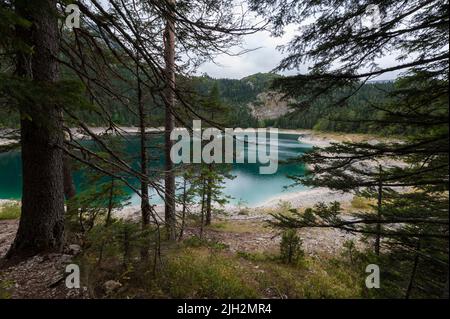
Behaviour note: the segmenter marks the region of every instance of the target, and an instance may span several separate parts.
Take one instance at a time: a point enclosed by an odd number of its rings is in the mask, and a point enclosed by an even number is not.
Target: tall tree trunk
[[[142,230],[146,231],[150,223],[150,208],[148,186],[148,181],[146,180],[148,173],[147,167],[148,163],[146,143],[146,116],[144,108],[144,104],[142,100],[142,95],[141,82],[139,74],[139,67],[138,64],[136,68],[137,80],[137,87],[138,99],[139,115],[140,137],[140,144],[141,152],[140,150],[141,173],[143,177],[141,180],[141,203],[142,225]],[[148,250],[149,248],[148,243],[144,242],[141,252],[141,256],[145,261],[148,257]]]
[[[8,258],[25,257],[44,252],[61,250],[63,244],[64,222],[64,193],[63,170],[63,156],[61,148],[63,143],[62,121],[60,108],[52,103],[50,97],[44,99],[24,102],[21,106],[22,119],[21,124],[21,135],[23,179],[22,202],[22,213],[16,238],[7,255]],[[17,61],[17,74],[32,80],[34,85],[41,86],[43,90],[52,86],[53,82],[57,81],[59,73],[56,57],[59,50],[58,29],[56,9],[56,0],[35,0],[31,2],[24,0],[16,0],[16,9],[19,14],[33,22],[30,29],[17,29],[18,38],[34,48],[32,54],[19,53]]]
[[[381,221],[382,215],[382,196],[383,188],[381,175],[382,171],[381,165],[379,168],[380,177],[379,178],[378,188],[377,209],[377,219]],[[380,253],[381,237],[381,223],[377,223],[376,226],[376,236],[374,248],[375,252],[375,253],[378,257]]]
[[[114,194],[115,182],[115,178],[111,176],[110,189],[108,199],[108,209],[105,222],[105,227],[108,227],[111,223],[112,215]]]
[[[181,222],[180,231],[179,235],[178,240],[181,240],[183,237],[185,225],[187,199],[187,184],[186,177],[184,177],[183,185],[182,204],[182,209]]]
[[[167,87],[165,91],[165,175],[165,219],[169,240],[175,240],[176,238],[175,196],[175,176],[173,171],[174,166],[170,158],[170,153],[173,143],[170,139],[170,135],[174,127],[174,118],[173,114],[175,105],[175,30],[174,15],[172,11],[167,20],[164,35],[164,50],[165,68]],[[170,5],[175,5],[175,0],[169,0]]]
[[[148,173],[148,161],[145,128],[146,130],[146,116],[142,99],[141,81],[138,74],[137,82],[138,96],[139,117],[140,133],[140,144],[141,152],[140,150],[141,173],[143,176],[147,177]],[[142,218],[142,224],[144,228],[148,226],[150,222],[150,208],[148,187],[149,187],[147,179],[141,179],[141,190],[142,198],[141,202]],[[138,68],[136,72],[139,72]]]
[[[212,186],[213,188],[211,175],[212,169],[212,164],[209,164],[208,167],[209,177],[208,175],[206,190],[206,210],[205,221],[205,225],[209,225],[211,224],[212,216],[212,211],[211,213],[212,207]]]
[[[203,238],[204,225],[205,221],[205,216],[204,212],[205,202],[206,184],[206,182],[207,181],[203,180],[202,191],[201,210],[201,214],[200,233],[200,238]]]

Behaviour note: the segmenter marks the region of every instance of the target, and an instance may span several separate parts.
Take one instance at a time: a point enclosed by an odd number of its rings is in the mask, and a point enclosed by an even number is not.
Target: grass
[[[237,221],[228,220],[226,221],[217,221],[212,223],[208,228],[212,230],[224,232],[237,233],[266,233],[270,230],[261,223],[258,223],[250,220],[250,221],[241,220]]]
[[[349,271],[351,267],[345,259],[340,257],[323,258],[309,257],[302,257],[297,263],[289,265],[282,262],[279,255],[275,253],[250,253],[242,252],[232,253],[223,249],[211,249],[209,244],[207,247],[191,247],[173,251],[167,260],[161,279],[160,285],[167,295],[173,298],[357,298],[362,297],[364,288],[364,281],[356,271]]]
[[[243,267],[232,258],[223,253],[203,248],[185,248],[168,257],[164,270],[158,278],[159,288],[172,298],[256,298],[261,296],[258,291],[249,281],[244,278],[244,274]]]
[[[293,266],[274,262],[273,261],[267,262],[261,268],[265,272],[261,272],[258,277],[258,282],[261,287],[271,288],[275,298],[356,298],[361,297],[362,291],[363,281],[353,274],[339,261],[331,259],[327,259],[305,258],[301,264]]]
[[[89,291],[97,291],[96,297],[102,298],[102,285],[108,280],[117,280],[123,285],[117,292],[106,297],[119,298],[279,298],[357,298],[362,297],[364,282],[355,271],[350,271],[345,259],[303,257],[294,264],[284,264],[277,253],[248,253],[244,252],[232,253],[219,244],[195,239],[174,245],[163,252],[161,263],[157,266],[157,271],[153,274],[151,262],[146,265],[137,259],[125,268],[119,268],[120,260],[110,260],[104,263],[104,267],[83,267],[85,271],[89,268],[92,273],[89,277]],[[96,262],[94,257],[91,262]]]
[[[261,253],[252,253],[238,252],[238,256],[242,259],[249,261],[253,268],[258,269],[253,274],[254,279],[258,290],[266,297],[279,298],[302,298],[362,298],[364,282],[357,273],[349,270],[349,264],[342,258],[304,257],[300,259],[294,264],[286,264],[282,262],[280,256],[275,254]]]
[[[149,257],[146,261],[142,260],[140,253],[141,241],[128,238],[128,245],[124,245],[123,228],[110,228],[111,233],[106,241],[104,236],[89,236],[88,244],[77,262],[81,265],[83,280],[92,298],[310,298],[358,298],[364,295],[364,281],[359,270],[350,264],[348,258],[343,257],[325,256],[316,257],[303,255],[290,264],[284,264],[279,251],[237,252],[231,251],[225,243],[210,239],[201,239],[195,236],[176,243],[162,241],[160,255],[154,250],[152,241]],[[216,221],[210,227],[219,232],[228,232],[232,235],[241,232],[260,233],[259,228],[269,231],[263,224],[252,221]],[[105,283],[110,280],[118,281],[122,287],[112,292],[106,292]],[[99,264],[100,248],[103,259]],[[129,253],[125,259],[125,246]]]
[[[8,202],[0,206],[0,220],[9,220],[18,219],[20,216],[21,209],[19,204],[15,202]]]
[[[217,241],[202,239],[196,236],[192,236],[184,240],[182,243],[183,246],[188,247],[194,248],[201,247],[207,247],[215,249],[224,249],[229,247],[227,245]]]
[[[10,292],[12,285],[13,287],[13,282],[9,280],[0,280],[0,300],[3,299],[10,299],[11,297],[11,292]]]
[[[351,202],[351,208],[359,210],[367,210],[372,209],[373,201],[374,200],[372,200],[358,196],[354,196]]]

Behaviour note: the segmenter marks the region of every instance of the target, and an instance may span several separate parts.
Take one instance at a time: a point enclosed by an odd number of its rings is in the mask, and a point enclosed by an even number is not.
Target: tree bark
[[[205,202],[206,184],[205,180],[203,180],[202,191],[201,209],[201,213],[200,230],[200,237],[202,240],[203,236],[204,228],[205,217],[204,210]]]
[[[139,75],[139,70],[137,67],[137,83],[138,99],[139,115],[140,137],[140,152],[141,172],[143,176],[147,177],[148,173],[148,161],[146,141],[146,135],[145,131],[146,127],[146,116],[144,108],[144,104],[142,100],[142,96],[141,81]],[[142,223],[143,228],[145,228],[149,225],[150,221],[150,208],[148,187],[149,187],[147,179],[141,179],[141,194],[142,196],[141,201]]]
[[[187,184],[186,177],[184,177],[183,186],[182,205],[182,209],[181,222],[180,231],[179,235],[178,240],[182,240],[184,233],[185,224],[187,199]]]
[[[114,194],[115,182],[115,178],[111,176],[110,188],[109,192],[108,201],[108,209],[106,218],[105,223],[105,227],[107,227],[111,224],[113,205]]]
[[[167,20],[164,35],[164,48],[165,70],[165,74],[167,85],[165,92],[165,176],[165,221],[169,240],[176,240],[176,228],[175,205],[175,178],[173,170],[174,166],[170,158],[170,153],[173,143],[170,139],[170,135],[174,127],[174,118],[173,114],[175,105],[175,26],[173,13],[171,13]],[[175,5],[175,0],[169,0],[170,5]]]
[[[212,182],[213,184],[212,179],[210,175],[212,171],[212,166],[210,163],[208,166],[209,175],[207,180],[206,199],[206,208],[205,221],[205,225],[209,225],[211,224],[212,216],[212,186],[213,188]]]
[[[23,171],[22,210],[18,231],[15,240],[7,254],[7,258],[18,258],[31,256],[42,252],[55,251],[60,251],[63,245],[64,221],[64,197],[63,156],[61,148],[63,143],[61,108],[52,103],[50,98],[47,94],[44,99],[23,102],[20,106],[22,115],[21,126],[22,165]],[[36,0],[32,2],[21,0],[17,0],[16,9],[19,15],[30,20],[34,24],[28,29],[18,28],[17,33],[19,38],[33,48],[33,54],[19,52],[17,60],[17,74],[32,81],[33,85],[38,86],[44,90],[51,87],[58,78],[59,71],[56,59],[59,50],[58,29],[56,9],[56,0]]]

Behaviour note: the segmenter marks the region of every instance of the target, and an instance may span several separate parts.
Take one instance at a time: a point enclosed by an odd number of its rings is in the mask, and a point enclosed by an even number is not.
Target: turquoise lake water
[[[242,164],[232,164],[231,174],[237,177],[231,180],[227,180],[225,184],[224,193],[232,197],[231,203],[236,204],[239,202],[246,205],[253,206],[268,200],[286,192],[298,191],[304,188],[300,185],[286,189],[284,188],[293,182],[286,176],[291,175],[303,176],[305,171],[303,166],[299,164],[279,164],[277,172],[274,174],[263,175],[259,173],[259,169],[262,164],[257,163],[253,164],[247,163]],[[20,151],[14,151],[12,152],[0,154],[0,199],[20,199],[22,186],[21,175]],[[298,140],[298,135],[284,134],[278,134],[278,160],[282,161],[300,156],[304,153],[311,149],[310,145],[300,143]],[[128,161],[133,167],[138,168],[139,166],[138,158],[140,149],[139,140],[136,136],[128,136],[127,140],[124,144],[124,148],[128,157]],[[162,155],[162,151],[156,148],[150,148],[150,153],[155,157],[150,161],[150,166],[155,167],[162,166],[164,161]],[[74,172],[74,177],[75,183],[78,189],[82,186],[82,172]],[[132,204],[139,204],[139,198],[137,195],[133,195],[130,190],[131,200]],[[246,152],[256,152],[252,143],[246,146]],[[155,137],[155,141],[151,145],[156,146],[162,143],[161,137]],[[163,201],[155,195],[152,198],[152,203],[157,204]],[[92,143],[87,140],[87,144]]]

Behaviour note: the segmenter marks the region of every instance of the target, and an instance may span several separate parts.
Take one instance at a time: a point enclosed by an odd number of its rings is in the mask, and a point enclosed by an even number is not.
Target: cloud
[[[281,51],[277,49],[277,46],[287,44],[296,32],[297,27],[291,25],[286,28],[285,33],[282,37],[272,37],[269,32],[263,31],[250,35],[244,37],[242,47],[231,48],[232,52],[237,53],[243,49],[254,50],[238,56],[220,55],[215,59],[215,63],[209,62],[201,65],[197,71],[198,74],[206,73],[213,78],[228,78],[239,79],[249,75],[261,72],[270,72],[276,67],[285,55]],[[397,65],[399,63],[395,60],[396,54],[392,54],[380,58],[376,61],[380,67],[388,67]],[[388,80],[396,78],[401,72],[397,71],[384,74],[376,78],[376,80]],[[308,65],[303,65],[299,71],[291,70],[283,72],[284,75],[290,75],[307,72]]]
[[[271,36],[269,32],[263,31],[250,35],[244,37],[242,47],[232,48],[232,52],[236,53],[244,49],[252,51],[237,56],[224,54],[219,56],[215,59],[215,63],[209,62],[204,64],[199,68],[198,73],[206,73],[215,78],[233,78],[238,79],[259,72],[269,72],[273,70],[282,59],[283,55],[276,47],[280,45],[286,44],[292,36],[294,29],[288,29],[284,36],[276,38]]]

